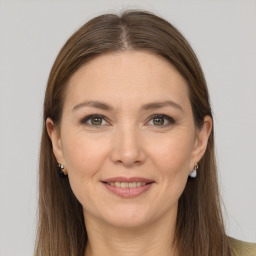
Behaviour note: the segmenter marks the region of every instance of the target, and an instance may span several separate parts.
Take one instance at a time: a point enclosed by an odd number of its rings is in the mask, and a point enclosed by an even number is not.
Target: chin
[[[145,219],[137,218],[139,219],[132,218],[128,218],[125,216],[121,217],[123,218],[117,218],[109,220],[105,220],[112,226],[118,228],[133,229],[140,228],[147,224],[147,220],[146,222]]]
[[[105,222],[113,226],[121,228],[136,228],[141,227],[148,223],[148,222],[151,218],[150,219],[149,213],[146,213],[144,208],[144,211],[141,211],[141,209],[132,208],[132,209],[128,207],[122,207],[122,209],[115,209],[117,210],[110,209],[109,212],[104,212],[104,216],[101,217],[105,220]]]

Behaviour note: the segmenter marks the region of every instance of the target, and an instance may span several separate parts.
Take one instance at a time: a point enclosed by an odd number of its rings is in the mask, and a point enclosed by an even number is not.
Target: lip
[[[152,180],[147,179],[140,177],[128,177],[130,178],[124,177],[115,177],[113,178],[107,179],[102,181],[102,183],[109,191],[118,196],[124,198],[134,198],[139,196],[149,190],[155,182]],[[131,188],[122,188],[109,185],[108,183],[112,183],[116,182],[143,182],[147,184],[139,187]]]
[[[150,183],[154,183],[154,180],[150,180],[145,178],[139,177],[114,177],[112,178],[107,179],[101,181],[105,183],[124,182],[141,182]]]

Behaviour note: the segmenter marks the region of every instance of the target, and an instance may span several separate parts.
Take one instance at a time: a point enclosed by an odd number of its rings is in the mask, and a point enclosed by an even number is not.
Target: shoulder
[[[231,255],[234,256],[256,256],[256,243],[251,243],[245,242],[229,237],[229,243],[231,250]]]

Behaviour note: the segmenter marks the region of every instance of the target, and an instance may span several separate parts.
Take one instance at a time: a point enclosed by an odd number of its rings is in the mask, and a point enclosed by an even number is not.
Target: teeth
[[[136,182],[131,182],[133,183],[127,183],[129,184],[129,188],[135,188],[136,186]]]
[[[121,187],[121,183],[119,182],[115,182],[115,186],[117,187]]]
[[[107,184],[109,185],[121,188],[134,188],[144,186],[147,184],[144,182],[128,182],[130,183],[126,182],[118,182],[112,183],[113,182]]]
[[[124,182],[121,182],[121,188],[128,188],[128,183]]]

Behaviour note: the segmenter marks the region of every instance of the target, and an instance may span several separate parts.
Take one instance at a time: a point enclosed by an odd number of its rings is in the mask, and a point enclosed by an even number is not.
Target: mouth
[[[121,188],[134,188],[144,186],[150,183],[140,182],[107,182],[108,185]]]
[[[150,180],[138,177],[127,178],[121,177],[116,177],[111,179],[103,180],[102,182],[108,190],[118,196],[125,198],[133,198],[138,196],[149,190],[155,182],[152,180]]]

